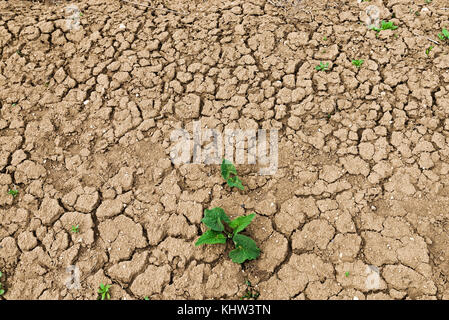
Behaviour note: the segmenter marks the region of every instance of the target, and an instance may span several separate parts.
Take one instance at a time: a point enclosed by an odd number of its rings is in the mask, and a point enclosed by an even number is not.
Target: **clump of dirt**
[[[263,299],[449,299],[449,235],[447,231],[449,218],[449,44],[436,36],[444,28],[449,28],[449,13],[443,0],[435,0],[428,4],[411,1],[308,1],[250,0],[166,1],[133,3],[116,0],[83,0],[74,5],[64,1],[0,1],[0,267],[5,294],[0,299],[96,299],[99,283],[111,284],[111,299],[236,299],[245,295],[247,279]],[[222,179],[218,165],[174,164],[170,161],[171,132],[182,127],[191,133],[193,120],[222,133],[226,129],[278,129],[279,166],[274,176],[260,176],[257,165],[237,165],[245,190],[230,189]],[[230,262],[226,245],[195,247],[204,210],[219,205],[234,217],[254,212],[258,215],[247,231],[263,251],[259,259],[239,265]],[[380,19],[393,22],[397,29],[377,32],[366,27],[367,6],[377,6]],[[352,60],[363,60],[362,66],[353,65]],[[326,70],[315,69],[322,62]]]

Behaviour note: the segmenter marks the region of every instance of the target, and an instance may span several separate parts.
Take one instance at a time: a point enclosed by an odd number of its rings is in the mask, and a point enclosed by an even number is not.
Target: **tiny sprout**
[[[99,287],[98,291],[99,297],[98,295],[98,300],[106,300],[104,299],[110,300],[111,296],[110,297],[109,288],[112,286],[110,285],[104,285],[102,282]]]
[[[252,299],[256,300],[260,295],[260,292],[254,289],[250,281],[248,280],[245,281],[246,287],[247,285],[245,296],[244,294],[241,298],[240,296],[240,300],[247,299]]]
[[[442,33],[438,33],[438,36],[440,40],[444,40],[449,39],[449,31],[447,29],[443,28],[442,31]]]
[[[352,64],[358,68],[359,68],[363,65],[364,61],[365,60],[360,59],[358,60],[352,60]]]
[[[72,226],[71,228],[71,231],[74,233],[78,233],[79,231],[79,225],[74,226],[76,225]]]
[[[328,70],[329,66],[329,63],[324,64],[323,62],[320,62],[320,64],[314,68],[319,71],[324,71]]]
[[[2,286],[1,281],[0,284],[0,296],[2,296],[5,292],[5,291]],[[3,275],[3,274],[0,270],[0,279]]]
[[[18,190],[10,189],[8,190],[8,194],[13,195],[11,196],[15,197],[17,196],[19,192]]]
[[[345,271],[345,276],[348,277],[349,277],[350,274],[348,270],[346,273]]]

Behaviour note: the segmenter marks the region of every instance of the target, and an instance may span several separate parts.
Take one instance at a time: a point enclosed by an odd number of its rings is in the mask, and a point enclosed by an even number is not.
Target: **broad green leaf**
[[[5,291],[2,289],[0,289],[0,296],[4,294]]]
[[[449,39],[449,31],[447,29],[443,29],[442,32],[445,37]]]
[[[236,176],[232,177],[227,180],[227,184],[231,187],[236,187],[240,189],[240,190],[244,190],[244,187],[240,179]]]
[[[229,223],[229,226],[234,230],[234,234],[236,234],[244,230],[251,222],[256,215],[254,213],[246,216],[241,216],[233,220]]]
[[[244,190],[243,184],[237,175],[237,171],[234,165],[229,161],[225,159],[224,158],[221,167],[221,172],[222,176],[227,183],[230,187],[236,187],[242,190]]]
[[[219,232],[212,230],[207,230],[206,232],[202,234],[195,244],[195,246],[198,246],[204,244],[213,244],[226,243],[226,236]]]
[[[246,236],[239,234],[235,234],[233,238],[236,248],[229,253],[229,257],[231,258],[233,262],[238,263],[242,263],[247,260],[252,260],[257,258],[260,254],[260,250],[252,239]]]
[[[206,209],[205,212],[204,218],[201,220],[206,226],[215,231],[220,231],[218,232],[224,231],[224,226],[222,222],[223,221],[227,223],[231,223],[229,218],[225,213],[223,209],[219,207],[216,207],[210,210]]]
[[[221,171],[222,177],[226,180],[228,180],[230,177],[231,172],[232,174],[237,175],[237,172],[235,166],[229,161],[225,159],[223,159],[223,161],[221,165]]]

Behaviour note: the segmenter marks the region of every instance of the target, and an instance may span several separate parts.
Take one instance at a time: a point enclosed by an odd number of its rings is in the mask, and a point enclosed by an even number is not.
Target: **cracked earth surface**
[[[99,283],[111,284],[111,299],[237,299],[245,293],[247,278],[260,292],[260,299],[449,299],[449,179],[449,45],[436,45],[427,58],[425,51],[442,27],[449,27],[449,10],[442,9],[447,1],[435,0],[429,5],[408,0],[358,1],[302,1],[300,6],[287,9],[273,5],[277,2],[260,0],[158,2],[152,4],[185,13],[151,9],[116,0],[93,0],[76,2],[82,14],[79,31],[68,29],[64,12],[67,2],[0,1],[0,267],[5,294],[1,299],[96,299]],[[169,158],[170,134],[176,127],[190,130],[193,119],[210,128],[279,129],[279,168],[274,176],[260,176],[256,165],[237,165],[245,190],[229,189],[222,180],[218,165],[173,165]],[[194,247],[194,242],[204,230],[200,223],[204,209],[220,206],[233,217],[254,212],[258,215],[246,233],[255,239],[262,252],[259,259],[239,265],[229,261],[230,245]],[[378,38],[362,21],[365,8],[372,3],[382,9],[382,18],[394,21],[400,28],[381,32]],[[79,267],[81,289],[68,289],[65,284],[68,265]],[[381,277],[377,287],[367,286],[368,271],[375,268]],[[330,63],[330,71],[320,73],[313,68],[321,61]],[[365,59],[360,70],[351,64],[351,59]],[[15,197],[7,191],[15,188],[20,192]],[[79,225],[79,233],[71,232],[72,225]]]

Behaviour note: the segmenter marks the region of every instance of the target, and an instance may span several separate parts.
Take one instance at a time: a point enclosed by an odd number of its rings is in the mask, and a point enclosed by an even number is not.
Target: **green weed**
[[[449,38],[449,31],[447,29],[443,28],[442,31],[442,33],[438,33],[438,35],[439,39],[445,41],[443,40],[448,40]]]
[[[0,296],[2,296],[5,292],[5,291],[2,286],[2,284],[0,281]],[[0,270],[0,279],[2,278],[3,274]]]
[[[394,22],[390,21],[389,22],[382,20],[380,28],[374,27],[372,27],[372,30],[379,32],[385,30],[394,30],[398,29],[398,26],[396,26],[395,27]]]
[[[365,60],[360,59],[358,60],[352,60],[352,64],[358,68],[359,68],[363,65],[364,61]]]
[[[10,189],[8,190],[8,194],[13,195],[11,196],[15,197],[17,196],[19,192],[18,190]]]
[[[324,64],[323,62],[320,62],[320,64],[314,68],[318,71],[324,71],[328,70],[329,66],[329,63]]]
[[[248,279],[245,283],[247,286],[245,296],[244,294],[241,298],[240,296],[240,300],[247,299],[252,299],[256,300],[260,295],[260,292],[254,289],[252,286],[251,282]]]
[[[435,47],[431,45],[431,46],[428,47],[425,52],[427,56],[429,56],[431,51],[431,50]]]
[[[227,183],[231,188],[236,187],[241,190],[245,190],[240,179],[238,178],[236,169],[234,165],[229,161],[225,159],[223,159],[223,161],[221,165],[221,172],[222,176]]]
[[[74,226],[76,225],[72,226],[71,228],[71,231],[74,233],[78,233],[79,231],[79,225]]]
[[[112,286],[110,285],[104,285],[102,282],[99,287],[98,291],[99,297],[98,295],[98,300],[106,300],[104,299],[110,300],[111,296],[110,297],[109,288]]]
[[[241,216],[232,220],[232,222],[223,209],[218,207],[208,210],[207,208],[204,212],[204,218],[201,220],[208,229],[200,237],[195,244],[197,246],[204,244],[225,244],[228,238],[232,240],[236,248],[230,252],[229,255],[233,262],[240,264],[247,260],[252,260],[258,258],[260,254],[260,250],[257,246],[254,240],[247,236],[240,234],[251,222],[256,215],[254,213],[246,216]]]

